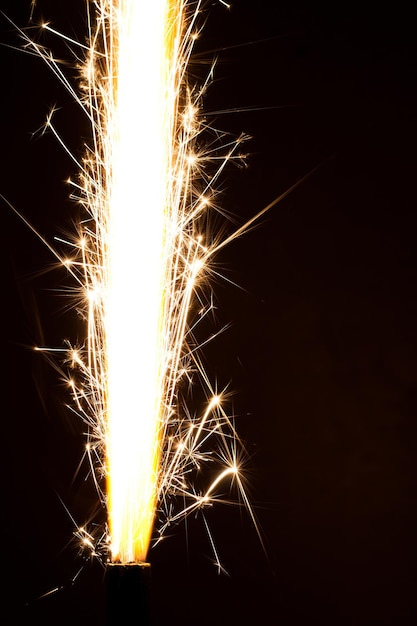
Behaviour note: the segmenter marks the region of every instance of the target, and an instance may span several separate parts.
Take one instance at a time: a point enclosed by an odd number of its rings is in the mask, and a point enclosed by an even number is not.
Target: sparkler
[[[107,512],[108,528],[96,535],[85,524],[74,533],[83,546],[106,563],[110,587],[110,614],[139,581],[143,591],[148,585],[149,568],[147,562],[150,545],[164,537],[168,528],[221,499],[225,484],[237,486],[238,495],[258,531],[255,517],[245,491],[240,465],[245,453],[225,406],[226,393],[217,393],[203,367],[195,332],[200,321],[210,314],[213,304],[205,295],[213,257],[312,174],[313,170],[229,236],[209,232],[210,215],[218,209],[215,202],[217,180],[229,161],[244,158],[238,152],[245,135],[231,141],[207,125],[201,112],[201,102],[212,72],[199,88],[188,82],[187,71],[194,41],[198,35],[203,3],[199,0],[87,0],[88,42],[81,45],[44,24],[43,28],[79,47],[85,57],[81,65],[82,92],[76,90],[51,52],[19,30],[27,48],[42,59],[67,89],[89,119],[92,137],[81,160],[70,153],[54,125],[52,110],[45,125],[77,165],[78,177],[71,182],[73,197],[85,210],[73,239],[60,239],[71,251],[65,258],[46,241],[42,240],[75,281],[78,307],[85,319],[85,343],[64,348],[72,375],[65,375],[74,399],[73,409],[86,426],[86,454],[100,499]],[[187,403],[188,388],[197,378],[203,386],[206,402],[200,413],[192,414]],[[216,565],[221,569],[219,554],[206,523]]]
[[[86,330],[85,344],[64,349],[72,372],[67,379],[73,395],[75,411],[86,424],[86,452],[100,498],[108,513],[108,531],[95,538],[84,526],[75,532],[95,555],[104,555],[113,565],[145,564],[152,539],[157,542],[170,526],[219,499],[225,481],[237,486],[241,500],[256,522],[244,488],[239,466],[243,453],[232,420],[224,409],[224,393],[217,392],[204,371],[195,334],[197,325],[212,311],[212,301],[203,297],[214,253],[233,238],[222,239],[208,231],[210,211],[216,211],[214,186],[228,161],[243,158],[237,153],[244,136],[230,142],[218,141],[219,135],[203,149],[199,139],[211,131],[201,115],[201,100],[211,76],[199,88],[188,83],[187,70],[194,42],[199,33],[202,0],[99,0],[87,3],[89,37],[86,45],[62,37],[83,51],[81,94],[75,89],[52,54],[21,30],[27,48],[43,59],[87,115],[91,126],[91,140],[81,160],[70,153],[54,125],[52,110],[45,125],[76,163],[79,177],[71,182],[74,198],[85,211],[73,239],[60,240],[72,250],[66,258],[47,242],[48,248],[76,281],[77,305],[84,315]],[[186,403],[188,388],[197,377],[203,385],[207,404],[199,414],[193,416]],[[210,479],[197,486],[194,476],[208,466]],[[216,546],[209,535],[216,563],[220,566]],[[43,24],[45,30],[59,35],[49,24]],[[211,469],[217,465],[215,478]]]

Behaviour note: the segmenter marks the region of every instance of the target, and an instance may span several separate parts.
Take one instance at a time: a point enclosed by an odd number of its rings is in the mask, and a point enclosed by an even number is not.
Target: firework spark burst
[[[268,207],[229,237],[210,231],[211,216],[219,211],[216,202],[216,184],[228,162],[245,158],[238,153],[245,135],[231,140],[205,123],[201,102],[213,71],[199,86],[189,83],[188,70],[193,47],[204,20],[203,2],[187,0],[154,0],[150,2],[127,0],[99,0],[87,3],[88,37],[86,45],[72,40],[46,23],[41,28],[65,39],[84,60],[80,65],[81,90],[76,88],[50,50],[38,44],[25,30],[19,30],[27,50],[43,59],[89,118],[92,137],[81,159],[70,153],[54,124],[52,110],[45,125],[75,162],[79,173],[71,183],[73,198],[84,210],[73,238],[61,239],[70,251],[66,257],[44,242],[74,279],[77,305],[85,321],[85,342],[79,346],[68,345],[64,350],[71,375],[66,375],[73,397],[73,409],[86,426],[86,455],[101,502],[107,511],[108,529],[97,541],[84,526],[76,529],[76,537],[96,555],[107,555],[115,563],[145,562],[150,545],[164,536],[167,528],[220,499],[232,485],[257,526],[246,492],[240,466],[245,453],[226,408],[227,393],[218,393],[203,367],[196,329],[213,308],[209,286],[214,254],[249,227]],[[204,391],[207,405],[193,415],[188,406],[187,393],[197,379]],[[209,535],[216,562],[220,567],[216,546]],[[56,350],[37,348],[49,354]]]

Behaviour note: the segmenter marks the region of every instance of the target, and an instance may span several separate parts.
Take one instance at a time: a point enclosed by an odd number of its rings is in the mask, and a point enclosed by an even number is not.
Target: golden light
[[[210,213],[216,211],[216,182],[230,159],[242,160],[236,151],[245,137],[224,141],[222,133],[209,127],[201,115],[201,101],[213,70],[199,88],[189,84],[186,71],[197,34],[202,0],[99,0],[88,3],[89,41],[82,45],[61,34],[66,42],[80,48],[85,57],[81,67],[82,93],[76,90],[53,55],[20,30],[27,48],[39,56],[61,81],[89,119],[92,135],[81,160],[70,153],[53,122],[54,110],[48,115],[45,124],[78,167],[78,179],[70,181],[74,198],[84,211],[72,237],[58,240],[72,251],[65,257],[41,237],[44,243],[74,281],[71,293],[77,296],[76,306],[85,320],[85,340],[78,346],[67,344],[65,348],[37,348],[46,353],[64,352],[70,375],[65,376],[73,397],[73,410],[86,425],[85,456],[101,501],[107,512],[108,532],[101,532],[97,540],[82,525],[75,533],[97,556],[109,555],[113,563],[144,563],[152,540],[157,543],[168,528],[219,499],[223,484],[236,486],[239,499],[257,525],[240,476],[240,463],[244,453],[232,421],[224,407],[226,395],[218,392],[203,367],[200,349],[211,338],[198,342],[194,335],[197,326],[213,311],[212,297],[204,298],[204,288],[215,253],[244,232],[268,207],[229,236],[209,232]],[[198,379],[206,399],[204,408],[193,412],[187,404],[187,389]],[[208,537],[217,563],[221,567],[212,536]],[[55,36],[59,34],[46,22],[42,28]],[[205,133],[204,149],[198,139]]]
[[[173,147],[177,94],[176,56],[181,25],[181,13],[176,0],[154,0],[150,2],[120,0],[113,9],[115,13],[110,42],[112,65],[108,97],[112,105],[107,112],[105,139],[108,157],[106,167],[109,175],[107,182],[108,213],[103,256],[105,268],[104,335],[106,370],[106,447],[108,482],[108,509],[112,558],[124,562],[145,561],[151,537],[155,507],[164,408],[167,332],[166,320],[167,294],[170,278],[172,211],[171,200]]]

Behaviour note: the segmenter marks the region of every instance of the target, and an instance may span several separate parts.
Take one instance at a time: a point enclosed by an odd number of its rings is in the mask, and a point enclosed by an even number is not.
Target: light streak
[[[103,255],[104,268],[103,322],[105,353],[105,402],[108,512],[112,542],[112,556],[123,562],[145,561],[151,536],[157,493],[157,485],[166,396],[165,388],[169,365],[171,323],[167,316],[170,305],[169,284],[172,279],[176,240],[175,228],[178,218],[172,205],[171,191],[175,184],[175,153],[172,145],[175,135],[177,88],[176,60],[181,24],[181,14],[173,0],[157,0],[151,3],[120,0],[113,10],[108,56],[111,60],[107,80],[110,86],[110,103],[105,122],[106,196],[107,214],[102,221],[107,222]]]
[[[85,57],[81,68],[82,92],[78,93],[52,54],[21,30],[27,49],[44,60],[89,118],[92,137],[81,160],[72,155],[55,127],[51,111],[45,125],[78,166],[78,178],[71,182],[74,198],[85,210],[74,239],[59,239],[72,250],[66,259],[44,242],[76,282],[77,304],[85,319],[86,337],[84,345],[63,348],[72,374],[66,378],[74,400],[72,408],[86,424],[86,454],[100,498],[108,513],[109,537],[104,548],[114,563],[145,562],[152,539],[157,542],[168,528],[219,499],[219,493],[235,485],[245,506],[256,521],[243,485],[240,463],[244,453],[231,420],[224,407],[227,394],[217,392],[203,368],[194,329],[212,310],[211,300],[204,297],[213,254],[234,238],[211,233],[208,227],[215,204],[216,184],[228,161],[242,158],[237,151],[245,136],[226,142],[216,130],[212,145],[206,140],[211,131],[201,115],[201,100],[212,73],[199,88],[188,83],[187,72],[193,44],[198,34],[203,2],[187,0],[99,0],[87,3],[89,41],[76,50]],[[198,379],[207,399],[205,409],[193,415],[187,404],[187,388]],[[83,525],[75,532],[82,546],[91,548],[91,554],[101,554],[101,549]],[[209,479],[194,481],[207,467]],[[41,27],[55,36],[58,32],[47,23]],[[210,541],[218,563],[217,551],[210,534]],[[66,35],[65,42],[79,45]],[[39,348],[49,353],[56,349]]]

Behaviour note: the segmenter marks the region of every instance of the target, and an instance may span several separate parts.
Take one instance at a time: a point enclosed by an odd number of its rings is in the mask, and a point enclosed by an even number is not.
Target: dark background
[[[406,5],[334,4],[234,0],[230,11],[213,1],[192,70],[200,78],[207,68],[200,61],[220,57],[203,109],[216,126],[232,134],[249,133],[247,169],[230,167],[221,182],[221,205],[243,223],[318,165],[317,171],[259,221],[256,228],[223,250],[215,260],[226,277],[241,288],[219,280],[215,286],[218,326],[231,321],[231,328],[204,351],[210,373],[222,387],[230,382],[238,430],[247,446],[249,490],[265,544],[266,555],[247,516],[235,507],[218,506],[206,513],[227,575],[218,575],[202,521],[192,519],[151,552],[155,624],[273,624],[288,626],[311,623],[326,626],[411,625],[417,623],[416,507],[417,483],[417,270],[415,192],[416,156],[416,55],[414,21]],[[83,449],[82,426],[64,405],[70,400],[58,373],[31,346],[63,346],[63,339],[82,337],[82,326],[61,291],[67,280],[44,245],[2,201],[1,215],[3,284],[3,380],[2,453],[4,610],[12,611],[4,623],[80,624],[103,623],[103,569],[79,555],[73,540],[74,527],[97,515],[97,499],[84,471],[75,474]],[[0,191],[49,241],[70,227],[76,210],[64,180],[75,173],[73,164],[50,135],[32,137],[53,104],[59,107],[55,120],[69,148],[79,155],[89,127],[75,104],[41,61],[5,46],[1,48],[1,154]],[[70,36],[84,37],[84,2],[39,0],[36,13]],[[1,9],[21,26],[28,25],[29,1],[1,0]],[[5,19],[1,18],[1,42],[19,47],[19,38]],[[65,59],[69,56],[62,41],[32,32]]]

